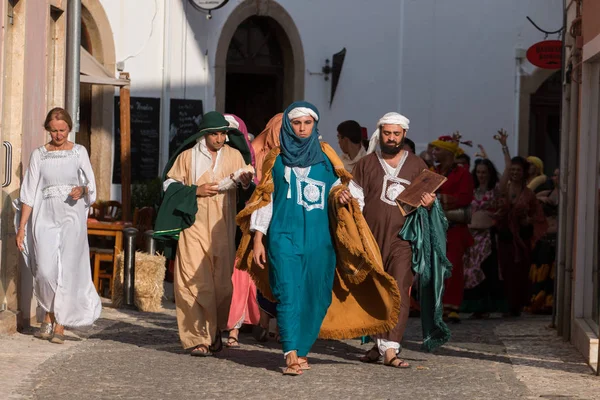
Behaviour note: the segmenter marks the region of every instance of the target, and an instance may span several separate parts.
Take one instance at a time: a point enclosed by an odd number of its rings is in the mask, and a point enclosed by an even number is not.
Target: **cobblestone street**
[[[546,328],[550,317],[525,317],[521,319],[476,321],[468,320],[452,326],[453,340],[434,354],[419,352],[420,327],[417,319],[411,318],[402,356],[411,363],[412,369],[400,370],[357,362],[357,357],[368,348],[356,340],[318,342],[310,359],[313,368],[300,377],[281,376],[280,369],[285,362],[274,340],[260,346],[249,334],[241,334],[242,347],[235,349],[226,349],[215,358],[195,358],[185,354],[179,346],[173,305],[168,303],[169,310],[154,314],[124,311],[105,307],[102,317],[92,332],[79,333],[82,339],[73,337],[63,347],[33,338],[30,333],[0,337],[0,386],[8,387],[9,399],[155,399],[226,398],[373,399],[399,398],[428,399],[489,399],[502,398],[589,399],[600,398],[600,382],[573,347],[557,338],[554,331]]]

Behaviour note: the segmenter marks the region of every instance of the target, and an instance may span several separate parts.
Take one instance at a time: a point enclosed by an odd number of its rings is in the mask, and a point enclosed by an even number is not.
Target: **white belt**
[[[49,186],[45,187],[42,191],[43,199],[58,197],[65,198],[70,194],[73,188],[77,186],[77,184],[72,184],[68,185],[57,185]]]

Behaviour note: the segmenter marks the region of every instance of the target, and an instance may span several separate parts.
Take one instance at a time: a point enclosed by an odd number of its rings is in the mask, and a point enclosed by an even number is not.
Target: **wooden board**
[[[445,182],[447,178],[425,168],[400,195],[395,199],[403,215],[405,216],[415,211],[420,206],[421,200],[422,193],[435,193]]]

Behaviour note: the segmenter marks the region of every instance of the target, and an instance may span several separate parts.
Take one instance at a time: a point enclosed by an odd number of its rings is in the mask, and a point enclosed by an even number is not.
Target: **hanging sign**
[[[547,69],[561,69],[562,49],[562,41],[558,40],[547,40],[545,41],[539,42],[533,45],[527,50],[526,57],[530,63],[540,68]]]
[[[217,9],[222,7],[229,1],[227,0],[189,0],[192,5],[197,8],[204,11],[209,11]]]

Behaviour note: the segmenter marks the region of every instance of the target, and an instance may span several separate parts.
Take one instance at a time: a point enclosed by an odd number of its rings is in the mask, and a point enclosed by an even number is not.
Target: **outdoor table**
[[[116,271],[117,255],[122,251],[123,241],[123,229],[132,226],[131,222],[115,221],[99,221],[95,219],[88,218],[87,223],[87,231],[88,235],[105,236],[111,236],[115,237],[115,242],[113,256],[113,271]]]

